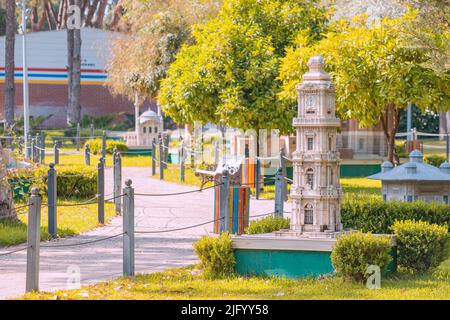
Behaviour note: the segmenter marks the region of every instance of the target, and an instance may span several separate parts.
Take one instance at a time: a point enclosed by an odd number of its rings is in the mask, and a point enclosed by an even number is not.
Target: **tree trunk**
[[[118,27],[119,22],[122,15],[123,7],[119,2],[114,9],[113,18],[109,28],[112,31],[116,31],[116,30]]]
[[[99,3],[98,9],[96,15],[95,21],[93,23],[94,27],[97,28],[102,28],[106,9],[107,8],[108,0],[100,0],[100,5]]]
[[[6,151],[3,151],[0,142],[0,217],[10,216],[12,217],[16,217],[16,213],[14,208],[14,204],[12,194],[12,192],[7,179],[6,168],[6,164],[9,160],[9,156]]]
[[[98,5],[99,0],[93,0],[93,1],[92,5],[89,5],[88,11],[85,21],[84,26],[88,27],[92,27],[93,26],[92,21],[93,18]]]
[[[55,30],[57,27],[56,13],[55,12],[52,5],[51,1],[45,0],[44,1],[44,9],[47,16],[49,28],[49,30]]]
[[[14,72],[15,66],[14,54],[15,50],[15,30],[16,24],[15,11],[16,7],[15,0],[7,0],[6,7],[6,27],[5,50],[5,101],[4,107],[5,113],[6,127],[9,128],[13,125],[14,121],[15,97]]]
[[[71,73],[69,95],[69,106],[67,116],[67,121],[69,125],[74,125],[80,123],[81,117],[81,105],[80,101],[81,87],[81,47],[82,43],[81,38],[81,30],[79,29],[72,30],[73,34],[73,45],[72,50],[69,54],[71,57]],[[81,7],[81,0],[74,0],[74,4]]]
[[[67,118],[67,124],[71,125],[70,124],[72,120],[71,108],[72,104],[72,94],[73,72],[73,66],[74,44],[74,30],[72,29],[67,29],[67,53],[68,63],[67,67],[68,83],[68,95]]]
[[[397,108],[393,103],[389,103],[386,107],[384,112],[380,119],[385,136],[387,143],[388,153],[387,157],[389,162],[394,163],[395,149],[395,135],[397,131],[399,126],[401,110]]]
[[[67,1],[69,0],[60,0],[59,7],[59,9],[57,19],[57,29],[60,30],[64,28],[65,26],[66,21],[67,17],[67,5],[68,7]]]

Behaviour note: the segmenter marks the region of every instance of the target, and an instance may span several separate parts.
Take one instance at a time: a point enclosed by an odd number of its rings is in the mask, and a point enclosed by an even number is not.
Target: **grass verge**
[[[76,206],[58,207],[57,215],[58,233],[58,237],[67,237],[85,232],[98,226],[97,204],[88,204],[90,205]],[[27,238],[27,214],[19,214],[19,220],[5,219],[0,220],[0,246],[8,246],[26,242]],[[49,240],[49,235],[47,231],[48,219],[47,207],[43,206],[41,214],[41,240]],[[113,203],[105,203],[105,222],[107,223],[116,215]],[[73,204],[82,200],[76,201],[62,201],[61,204]]]
[[[163,272],[145,275],[139,275],[134,278],[124,278],[100,283],[96,285],[83,287],[76,290],[65,290],[52,293],[32,293],[26,294],[19,299],[86,299],[90,300],[103,299],[141,299],[145,300],[160,299],[189,299],[193,300],[216,299],[331,299],[335,300],[348,299],[450,299],[450,282],[436,279],[429,275],[417,276],[402,275],[383,280],[381,289],[377,290],[368,289],[365,285],[350,282],[338,277],[334,277],[318,279],[308,278],[296,279],[257,277],[236,277],[220,280],[207,280],[201,277],[198,271],[192,268],[173,269]]]

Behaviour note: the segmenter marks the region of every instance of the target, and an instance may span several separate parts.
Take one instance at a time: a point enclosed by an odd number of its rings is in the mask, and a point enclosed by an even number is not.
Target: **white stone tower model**
[[[303,75],[303,81],[295,87],[298,92],[298,117],[293,119],[293,125],[296,129],[296,150],[293,155],[293,184],[291,190],[291,195],[293,202],[291,225],[291,232],[307,235],[331,237],[342,230],[340,214],[341,206],[341,188],[339,182],[339,153],[336,148],[336,138],[337,130],[340,126],[340,121],[335,114],[335,88],[331,81],[330,75],[324,71],[325,62],[321,56],[313,56],[308,63],[309,71]]]

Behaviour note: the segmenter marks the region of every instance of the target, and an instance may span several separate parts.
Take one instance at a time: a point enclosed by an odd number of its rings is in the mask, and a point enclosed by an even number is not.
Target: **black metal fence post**
[[[121,209],[121,203],[122,203],[120,195],[121,188],[122,182],[122,161],[120,152],[116,149],[115,149],[113,157],[114,166],[113,164],[114,186],[114,198],[115,208],[116,212],[120,214],[122,210]]]
[[[152,141],[152,152],[151,157],[152,157],[151,161],[152,169],[152,176],[155,176],[156,174],[156,142],[154,138]]]
[[[58,141],[55,141],[54,144],[54,160],[53,162],[55,165],[59,164],[59,146]]]
[[[284,206],[283,185],[284,181],[284,177],[282,173],[282,169],[280,168],[279,168],[276,173],[275,186],[275,216],[283,217]]]
[[[261,182],[261,160],[258,158],[256,158],[255,169],[255,196],[257,200],[259,199]]]
[[[98,208],[98,221],[100,224],[104,224],[105,220],[104,219],[105,216],[104,211],[104,158],[100,158],[97,168],[98,172],[97,182],[97,186]]]
[[[161,138],[159,141],[159,150],[158,154],[159,166],[159,170],[160,180],[164,180],[164,169],[163,160],[164,156],[163,145],[163,141]]]
[[[229,191],[229,185],[228,170],[223,170],[221,180],[221,184],[219,187],[220,195],[219,199],[220,203],[220,212],[219,216],[220,220],[219,225],[219,234],[223,232],[230,232],[230,223],[229,196],[230,198]]]
[[[102,134],[102,155],[103,159],[106,159],[106,131],[103,131]]]
[[[134,188],[132,188],[132,180],[128,178],[125,182],[126,187],[123,189],[124,199],[123,226],[123,276],[134,276],[135,272],[135,247],[134,224]]]
[[[31,196],[29,200],[27,234],[27,257],[26,280],[26,292],[39,291],[39,266],[40,244],[40,235],[41,213],[41,198],[38,187],[31,190]]]
[[[53,163],[49,164],[48,177],[48,231],[49,235],[53,238],[57,238],[57,174]]]
[[[88,165],[89,166],[91,162],[90,161],[90,148],[89,144],[86,143],[85,146],[85,165]]]
[[[40,136],[40,143],[41,141],[40,148],[40,162],[41,164],[45,164],[45,135],[44,131],[41,131]]]
[[[180,181],[183,182],[185,181],[185,154],[184,145],[184,141],[181,141],[181,143],[179,151],[180,172]]]

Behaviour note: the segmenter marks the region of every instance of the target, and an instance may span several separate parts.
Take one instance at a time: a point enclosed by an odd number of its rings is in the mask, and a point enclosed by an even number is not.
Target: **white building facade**
[[[382,196],[385,201],[395,200],[398,201],[412,202],[417,200],[427,202],[435,202],[449,204],[450,186],[450,165],[446,162],[442,163],[439,168],[423,162],[423,155],[419,150],[415,150],[410,153],[410,161],[400,166],[394,167],[391,163],[387,161],[382,164],[380,173],[368,177],[368,179],[382,180]]]
[[[340,215],[341,205],[341,188],[339,182],[339,154],[336,143],[337,130],[340,125],[340,121],[335,115],[335,89],[329,74],[324,71],[325,62],[321,56],[315,56],[308,61],[309,71],[303,75],[303,81],[296,88],[298,92],[298,116],[292,121],[296,131],[296,150],[293,154],[293,184],[291,190],[291,196],[293,203],[293,208],[291,224],[291,230],[298,233],[311,232],[335,233],[342,230]]]

